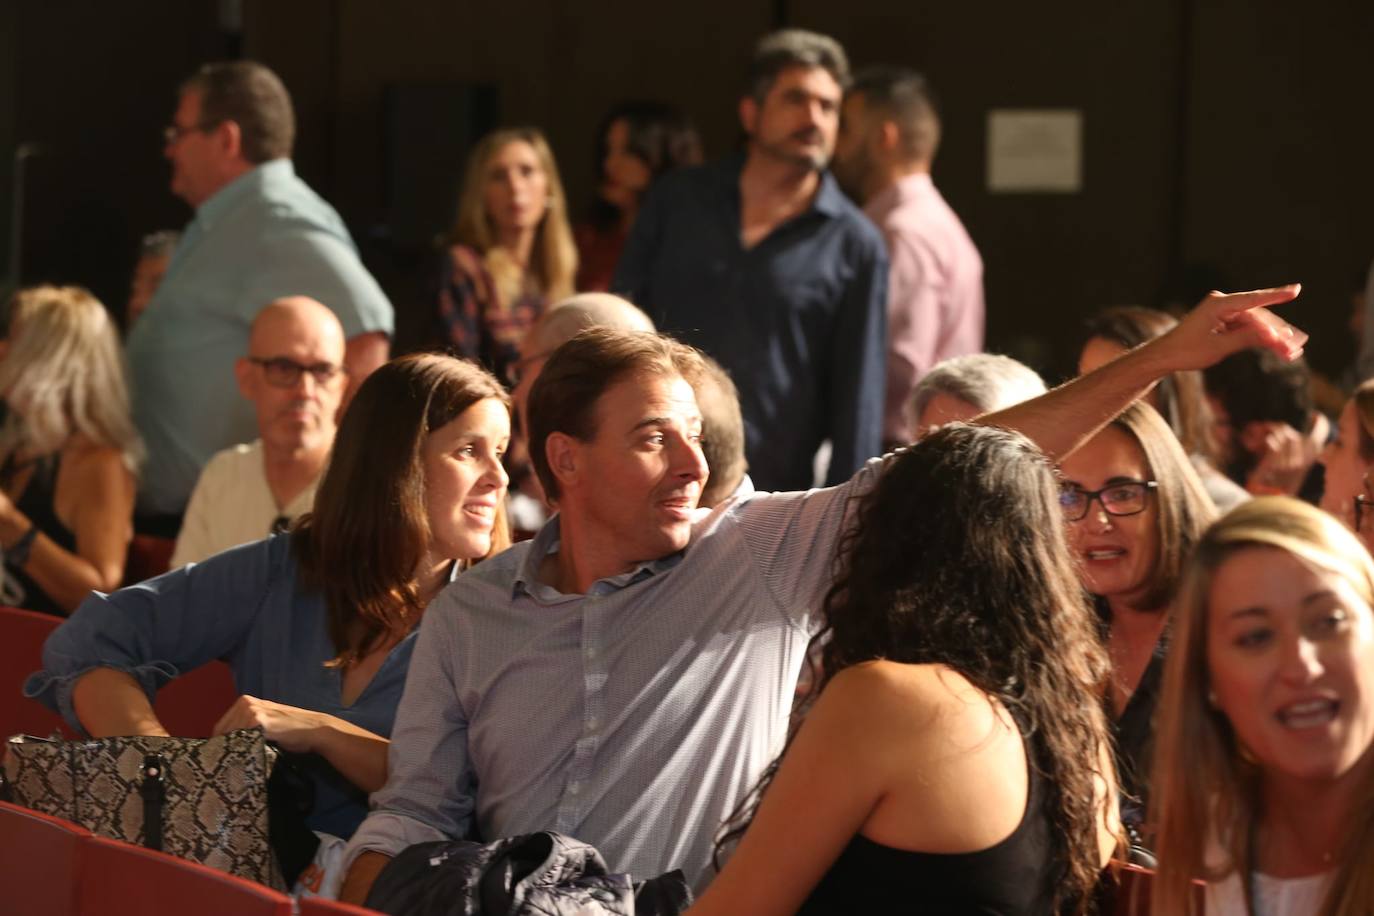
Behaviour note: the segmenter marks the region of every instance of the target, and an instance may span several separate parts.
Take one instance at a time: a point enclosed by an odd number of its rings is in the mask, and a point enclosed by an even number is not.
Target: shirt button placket
[[[582,660],[584,699],[582,724],[566,786],[561,829],[570,833],[575,830],[585,817],[586,807],[583,796],[587,781],[591,777],[593,764],[599,744],[596,733],[603,717],[605,673],[598,598],[594,593],[586,599],[583,612],[582,643]]]

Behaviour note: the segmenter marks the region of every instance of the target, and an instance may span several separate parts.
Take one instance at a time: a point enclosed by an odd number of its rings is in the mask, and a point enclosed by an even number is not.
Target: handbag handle
[[[139,791],[143,800],[144,826],[144,845],[148,848],[162,852],[163,840],[163,814],[162,810],[166,795],[165,779],[166,763],[161,755],[149,754],[144,757],[141,771],[144,777]]]

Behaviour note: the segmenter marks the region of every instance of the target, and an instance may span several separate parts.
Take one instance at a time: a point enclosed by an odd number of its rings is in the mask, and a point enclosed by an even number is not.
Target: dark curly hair
[[[871,492],[862,498],[855,522],[840,544],[837,576],[824,602],[825,626],[815,639],[824,645],[822,671],[810,690],[813,697],[843,668],[875,659],[948,666],[1013,712],[1027,739],[1027,754],[1049,786],[1044,802],[1055,843],[1054,860],[1065,863],[1063,879],[1056,889],[1056,907],[1086,913],[1100,872],[1098,834],[1104,801],[1097,796],[1095,777],[1114,783],[1113,774],[1101,772],[1111,742],[1101,700],[1108,676],[1108,662],[1064,536],[1057,479],[1049,461],[1032,442],[1017,433],[993,427],[951,423],[894,457]],[[742,835],[782,758],[781,754],[722,831],[716,853]]]

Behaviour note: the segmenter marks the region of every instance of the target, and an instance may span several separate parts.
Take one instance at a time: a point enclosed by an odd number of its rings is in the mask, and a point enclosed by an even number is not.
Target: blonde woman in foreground
[[[1326,513],[1287,497],[1260,498],[1236,508],[1212,527],[1198,547],[1180,593],[1158,724],[1154,786],[1160,868],[1151,906],[1154,916],[1194,914],[1189,883],[1197,877],[1209,882],[1206,913],[1266,916],[1325,916],[1374,912],[1374,649],[1374,562],[1353,535]]]

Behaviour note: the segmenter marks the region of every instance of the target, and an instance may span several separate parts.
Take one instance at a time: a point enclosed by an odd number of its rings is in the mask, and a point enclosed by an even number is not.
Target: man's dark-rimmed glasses
[[[284,388],[296,387],[304,373],[309,372],[318,385],[326,385],[344,371],[344,367],[327,362],[323,362],[306,365],[286,357],[263,358],[259,357],[249,357],[249,362],[262,367],[266,381],[275,387]]]

